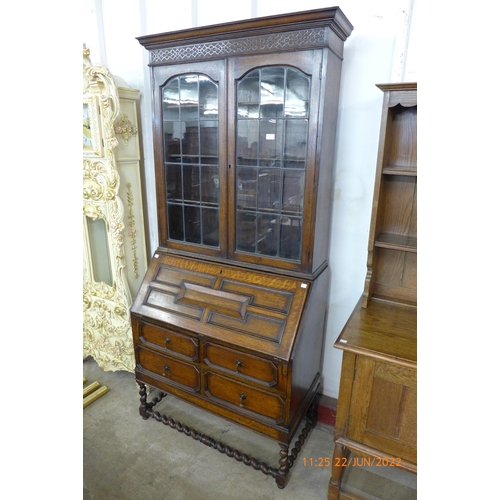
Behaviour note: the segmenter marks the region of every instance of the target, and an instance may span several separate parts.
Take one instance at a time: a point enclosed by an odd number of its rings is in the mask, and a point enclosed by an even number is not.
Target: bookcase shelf
[[[386,248],[396,250],[413,252],[417,253],[417,239],[416,237],[393,234],[385,233],[380,233],[377,237],[375,241],[375,247]]]
[[[367,271],[362,302],[362,306],[366,308],[372,298],[380,298],[416,306],[417,300],[417,144],[417,85],[408,84],[383,84],[377,85],[384,93],[384,103],[381,123],[381,127],[368,250]]]
[[[394,175],[413,176],[417,176],[417,166],[405,166],[393,165],[389,165],[383,168],[382,173],[386,175]]]
[[[332,464],[341,463],[348,454],[401,461],[398,466],[413,473],[417,471],[417,257],[417,83],[376,85],[384,92],[379,146],[368,248],[367,269],[364,292],[333,347],[343,350],[342,367],[335,430],[335,445]],[[345,468],[333,465],[327,500],[354,498],[342,491],[342,477]]]

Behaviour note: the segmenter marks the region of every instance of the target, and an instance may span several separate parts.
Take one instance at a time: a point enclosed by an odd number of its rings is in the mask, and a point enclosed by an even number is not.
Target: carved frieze
[[[221,57],[233,55],[263,53],[286,49],[300,49],[326,46],[327,42],[325,28],[316,28],[307,30],[268,34],[259,36],[244,37],[237,39],[209,42],[151,50],[150,57],[152,64],[171,62],[178,62],[206,58]]]

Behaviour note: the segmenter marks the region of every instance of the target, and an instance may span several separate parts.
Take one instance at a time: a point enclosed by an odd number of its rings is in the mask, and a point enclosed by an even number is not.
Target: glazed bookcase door
[[[311,135],[316,128],[317,102],[314,96],[318,94],[313,66],[314,56],[312,52],[276,56],[237,58],[230,66],[229,114],[235,120],[229,120],[230,151],[229,157],[234,168],[229,168],[230,181],[229,242],[230,253],[233,258],[244,261],[293,269],[299,269],[306,265],[306,249],[310,247],[310,211],[312,196],[311,174],[314,169],[315,137]]]
[[[225,105],[224,65],[221,60],[206,63],[188,64],[174,67],[155,68],[155,90],[158,94],[156,99],[155,120],[156,143],[162,145],[155,150],[156,175],[159,182],[157,193],[160,224],[160,245],[175,249],[210,255],[226,255],[227,165],[225,147]]]

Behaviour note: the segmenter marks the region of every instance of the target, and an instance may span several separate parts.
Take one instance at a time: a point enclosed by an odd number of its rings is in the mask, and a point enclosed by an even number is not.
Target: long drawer
[[[273,361],[257,357],[237,350],[219,346],[211,343],[207,343],[204,348],[204,363],[209,366],[215,368],[225,371],[236,377],[261,384],[267,387],[275,387],[278,383],[278,365]]]
[[[277,423],[283,422],[285,411],[285,403],[282,397],[277,394],[269,393],[232,380],[214,373],[207,371],[205,374],[205,394],[208,398],[233,410],[238,408],[246,412],[250,412],[271,419]]]

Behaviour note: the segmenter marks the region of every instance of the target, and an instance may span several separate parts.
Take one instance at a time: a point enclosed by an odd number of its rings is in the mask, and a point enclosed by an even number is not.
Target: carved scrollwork
[[[115,123],[114,128],[115,133],[123,139],[127,146],[129,139],[138,133],[138,129],[128,118],[127,114],[121,114]]]
[[[84,353],[90,355],[96,360],[101,368],[108,371],[122,370],[133,371],[134,365],[132,353],[133,349],[132,339],[130,333],[130,322],[127,303],[122,297],[114,288],[102,283],[85,283],[84,288]]]
[[[85,159],[83,162],[83,197],[85,201],[91,201],[98,202],[102,201],[113,200],[117,195],[119,183],[119,178],[117,170],[109,160],[89,160]]]
[[[131,297],[125,275],[124,246],[123,232],[125,227],[123,205],[118,193],[120,181],[113,150],[118,144],[114,130],[114,123],[120,111],[117,89],[110,73],[104,66],[91,66],[88,49],[84,46],[83,57],[83,81],[84,103],[95,103],[99,111],[99,125],[102,131],[102,156],[83,159],[83,192],[84,238],[83,325],[83,346],[84,356],[92,356],[103,370],[122,370],[133,371],[135,365],[129,309],[131,302]],[[94,220],[101,219],[105,222],[107,255],[97,254],[91,246],[86,218]],[[111,273],[111,284],[96,280],[93,271],[93,259],[108,259],[109,268]]]

